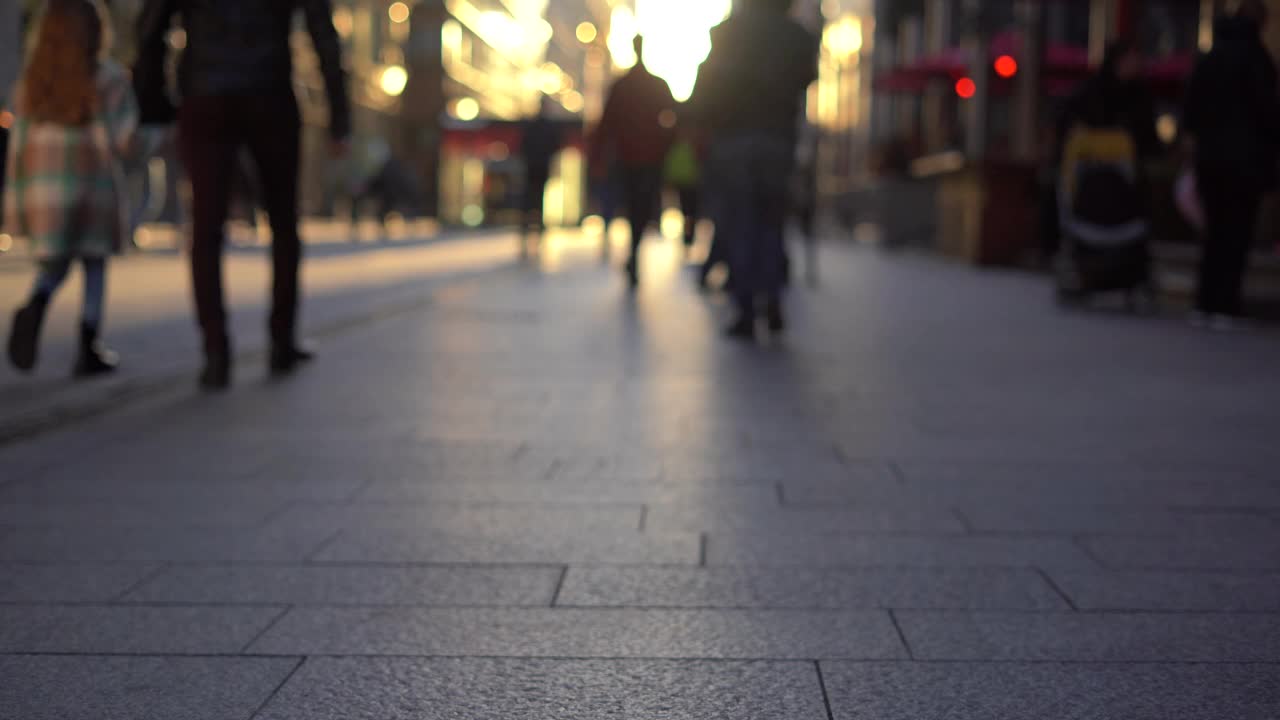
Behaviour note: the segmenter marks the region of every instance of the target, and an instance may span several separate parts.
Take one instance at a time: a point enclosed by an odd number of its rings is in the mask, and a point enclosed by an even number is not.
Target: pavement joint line
[[[1034,569],[1053,591],[1063,599],[1071,610],[1076,611],[1081,610],[1074,601],[1043,567],[1035,567]]]
[[[820,661],[814,659],[813,663],[822,697],[824,707],[826,712],[827,720],[834,720],[834,715],[831,704],[829,695]]]
[[[958,508],[952,507],[950,511],[960,524],[964,530],[966,534],[975,534],[973,525],[967,516]]]
[[[644,533],[646,529],[646,523],[649,511],[649,506],[647,503],[641,505],[637,531]]]
[[[904,470],[899,462],[895,460],[890,460],[886,462],[886,466],[897,485],[904,486],[911,485]]]
[[[150,658],[259,659],[283,659],[298,660],[316,658],[362,660],[413,660],[422,661],[445,660],[511,660],[516,661],[654,663],[703,664],[775,664],[808,665],[816,661],[808,659],[761,657],[734,658],[720,657],[520,655],[454,655],[393,653],[375,654],[321,652],[301,654],[261,653],[181,653],[17,651],[0,653],[0,657]],[[1182,660],[1119,660],[1039,659],[1012,660],[996,659],[962,659],[846,658],[832,657],[815,660],[820,662],[860,665],[973,665],[1014,667],[1030,665],[1071,666],[1137,666],[1192,667],[1203,666],[1280,668],[1280,661]]]
[[[240,655],[248,652],[250,648],[272,629],[288,614],[294,609],[294,605],[287,605],[282,608],[274,617],[247,642],[243,646],[240,651]]]
[[[1208,618],[1219,617],[1265,617],[1280,616],[1280,610],[1186,610],[1123,608],[1084,609],[1079,611],[1051,610],[1012,607],[1004,608],[986,606],[979,608],[895,605],[891,607],[882,605],[842,606],[720,605],[617,604],[605,605],[564,604],[556,598],[553,605],[536,602],[492,604],[457,603],[351,602],[306,602],[284,603],[264,601],[173,601],[113,599],[98,601],[0,601],[0,607],[15,608],[55,607],[60,608],[240,608],[275,609],[279,608],[384,609],[424,610],[429,609],[467,610],[538,609],[614,612],[687,612],[691,611],[737,613],[763,612],[820,615],[834,615],[846,613],[865,614],[879,611],[933,614],[1077,616],[1155,616],[1166,617],[1191,616]]]
[[[25,413],[14,417],[0,419],[0,448],[131,406],[142,400],[154,398],[168,391],[174,391],[195,376],[194,367],[180,370],[158,372],[155,376],[123,379],[115,383],[98,386],[103,392],[83,401]],[[461,281],[500,271],[501,267],[454,273],[436,278],[430,291],[413,299],[376,308],[371,311],[329,321],[309,330],[308,337],[325,338],[339,336],[353,329],[375,324],[430,307],[434,304],[434,296],[439,284]],[[264,359],[267,355],[264,347],[236,353],[235,364],[240,365]]]
[[[293,667],[258,706],[249,717],[248,720],[254,720],[266,709],[279,693],[302,667],[307,662],[307,657],[296,658],[296,662]]]
[[[166,563],[162,563],[153,570],[144,574],[142,578],[133,583],[124,590],[111,598],[109,602],[113,604],[118,603],[124,603],[129,596],[151,582],[164,574],[169,568]]]
[[[785,496],[784,482],[780,481],[774,482],[776,497],[779,507],[786,508],[788,505]]]
[[[323,540],[310,552],[305,555],[304,564],[311,564],[317,556],[336,542],[347,531],[344,529],[338,529]]]
[[[701,532],[699,535],[699,556],[697,566],[704,568],[708,566],[708,555],[709,533],[705,532]]]
[[[550,608],[558,608],[559,600],[561,594],[570,569],[570,565],[564,565],[559,574],[550,603]]]
[[[907,653],[908,659],[915,660],[915,655],[900,624],[898,617],[893,609],[889,609],[887,613],[904,649]]]

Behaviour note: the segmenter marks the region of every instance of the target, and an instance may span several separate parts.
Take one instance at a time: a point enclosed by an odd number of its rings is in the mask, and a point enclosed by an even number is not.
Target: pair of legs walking
[[[62,257],[41,261],[37,277],[27,303],[15,313],[8,346],[8,354],[13,365],[24,372],[32,370],[36,364],[40,333],[46,312],[53,296],[64,282],[72,267],[72,257]],[[101,257],[85,257],[81,259],[84,281],[84,289],[80,328],[80,346],[73,371],[76,377],[85,377],[108,373],[116,368],[117,360],[115,354],[99,345],[98,336],[104,313],[106,259]]]
[[[256,166],[272,234],[273,289],[269,329],[272,347],[271,364],[272,372],[287,372],[309,356],[297,348],[295,335],[301,253],[297,205],[299,163],[300,117],[296,99],[288,92],[267,95],[239,95],[185,98],[179,117],[180,150],[193,188],[191,262],[196,311],[207,362],[200,383],[209,390],[226,387],[230,382],[231,350],[222,279],[222,259],[227,218],[238,150],[246,147]]]
[[[786,258],[784,243],[784,227],[788,203],[788,186],[793,160],[793,145],[787,138],[767,133],[743,133],[718,141],[713,149],[713,163],[717,169],[718,195],[716,243],[725,243],[724,250],[729,260],[733,295],[740,314],[728,331],[734,337],[754,337],[757,314],[764,311],[771,331],[781,331],[784,325],[781,307],[781,293],[785,284]]]
[[[644,233],[657,216],[662,186],[662,168],[658,166],[634,166],[622,168],[621,178],[627,209],[631,240],[631,250],[626,269],[630,283],[634,288],[638,283],[638,258],[640,246]]]

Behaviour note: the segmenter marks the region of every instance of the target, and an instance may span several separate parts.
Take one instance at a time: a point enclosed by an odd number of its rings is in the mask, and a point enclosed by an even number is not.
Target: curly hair
[[[87,125],[92,119],[97,107],[96,79],[100,58],[108,43],[105,11],[98,0],[47,0],[21,80],[17,111],[34,121],[73,126]]]

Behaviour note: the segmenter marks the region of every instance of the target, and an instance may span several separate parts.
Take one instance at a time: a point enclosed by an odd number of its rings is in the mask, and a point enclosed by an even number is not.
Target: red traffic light
[[[1018,64],[1015,58],[1009,55],[1000,55],[994,62],[994,70],[999,77],[1007,79],[1014,77],[1018,71]]]
[[[955,87],[955,91],[958,96],[963,99],[971,99],[976,93],[976,84],[973,79],[967,77],[963,77],[956,82]]]

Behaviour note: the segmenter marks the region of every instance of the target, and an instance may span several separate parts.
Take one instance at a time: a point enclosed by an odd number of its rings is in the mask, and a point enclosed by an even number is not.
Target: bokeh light
[[[388,9],[388,15],[391,21],[395,23],[404,23],[410,18],[410,9],[406,3],[397,1],[391,4]]]
[[[711,48],[709,30],[729,16],[732,0],[636,0],[636,27],[645,40],[645,63],[650,70],[667,81],[675,98],[680,101],[687,100],[691,95],[700,65],[706,58]]]
[[[404,67],[397,65],[391,65],[383,69],[379,78],[379,85],[386,94],[395,97],[401,95],[404,91],[408,82],[408,74]]]

